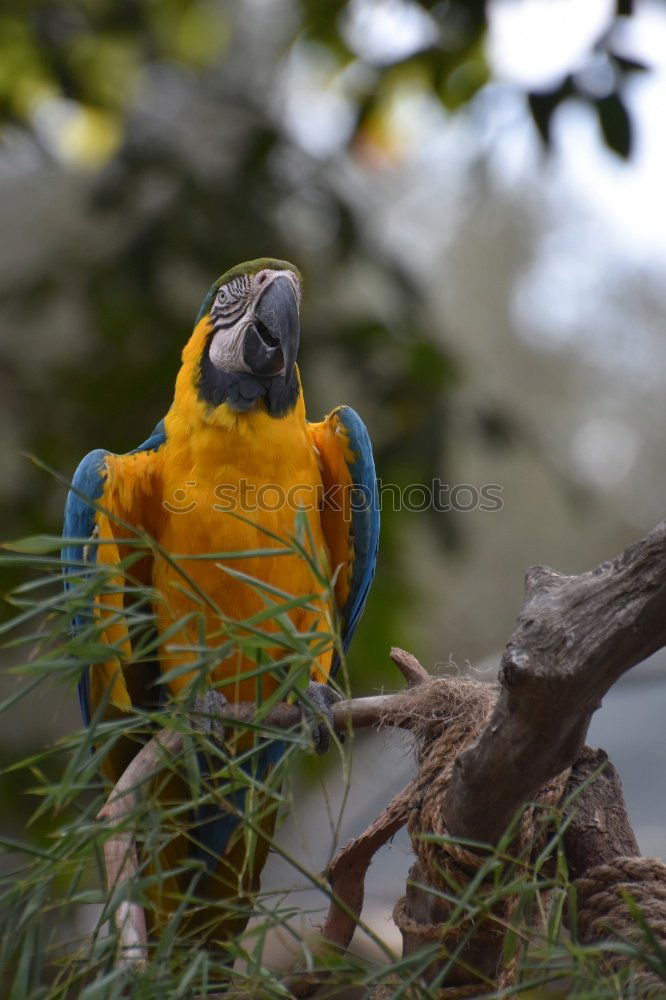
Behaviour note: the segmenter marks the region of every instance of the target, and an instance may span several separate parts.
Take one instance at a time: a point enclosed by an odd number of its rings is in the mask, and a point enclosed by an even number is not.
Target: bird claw
[[[220,716],[228,702],[226,698],[220,691],[213,689],[208,689],[204,694],[196,696],[193,703],[193,729],[204,736],[211,737],[220,744],[224,742],[225,730],[224,723]]]
[[[327,684],[311,681],[305,692],[306,699],[305,714],[310,726],[315,752],[319,755],[326,753],[330,749],[331,733],[335,731],[331,706],[341,700],[341,696]]]

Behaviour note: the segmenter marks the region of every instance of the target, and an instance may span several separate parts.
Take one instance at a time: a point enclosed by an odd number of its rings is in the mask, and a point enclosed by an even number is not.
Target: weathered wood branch
[[[335,950],[343,953],[350,944],[359,922],[363,905],[367,871],[376,853],[406,822],[415,787],[414,780],[405,786],[360,836],[351,840],[337,853],[327,872],[332,895],[326,920],[322,928],[318,951]],[[300,1000],[313,996],[329,978],[329,972],[322,971],[315,973],[295,973],[286,985],[290,994]]]
[[[457,758],[450,787],[443,806],[447,829],[452,835],[492,843],[496,843],[519,808],[534,797],[540,787],[573,763],[582,748],[592,714],[600,706],[603,696],[621,675],[666,644],[666,522],[662,522],[645,537],[612,560],[576,577],[565,576],[539,565],[527,573],[525,602],[500,664],[500,694],[493,714],[477,742]]]
[[[569,798],[578,789],[582,789],[573,799],[570,810],[571,821],[564,833],[565,851],[571,880],[579,878],[594,866],[612,863],[617,857],[639,856],[640,852],[637,841],[626,811],[620,779],[614,767],[603,750],[585,747],[574,764],[565,791],[565,797]]]
[[[582,748],[591,717],[609,688],[625,672],[666,643],[666,523],[661,523],[646,537],[613,560],[577,577],[562,576],[545,567],[535,567],[527,573],[525,603],[500,665],[500,689],[495,706],[475,743],[458,755],[441,802],[443,826],[451,835],[492,844],[497,842],[515,815],[546,785],[574,763],[565,794],[579,788],[564,844],[574,877],[639,852],[625,809],[619,779],[603,753]],[[414,925],[442,925],[449,911],[438,895],[427,888],[429,881],[418,861],[412,868],[406,900],[407,913]],[[472,937],[461,958],[463,965],[491,977],[501,959],[501,941],[494,943]],[[434,961],[425,978],[440,976],[446,968],[446,985],[456,985],[460,973],[443,959]],[[405,956],[423,946],[419,935],[403,934]],[[602,764],[606,765],[602,774],[584,784]]]
[[[135,832],[127,822],[139,805],[145,781],[156,772],[164,758],[177,753],[182,747],[182,734],[162,729],[133,759],[119,780],[97,818],[113,832],[102,844],[108,893],[120,892],[121,900],[114,911],[114,922],[118,932],[119,948],[117,960],[119,965],[140,966],[146,962],[148,956],[145,912],[140,904],[130,900],[131,888],[137,876],[139,866],[135,840]]]

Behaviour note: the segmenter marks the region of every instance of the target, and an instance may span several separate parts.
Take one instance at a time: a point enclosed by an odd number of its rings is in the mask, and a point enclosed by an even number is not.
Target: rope
[[[516,983],[520,947],[505,966],[501,966],[502,946],[507,927],[515,926],[519,896],[508,894],[498,901],[496,869],[489,884],[482,881],[474,888],[474,909],[467,910],[459,901],[471,879],[475,878],[487,858],[449,840],[441,807],[450,784],[455,758],[476,740],[495,704],[495,689],[460,677],[453,686],[434,679],[422,685],[419,700],[410,702],[408,723],[417,739],[419,772],[415,780],[408,829],[424,882],[435,890],[430,898],[433,921],[417,920],[411,910],[409,893],[398,900],[392,917],[405,938],[416,939],[417,946],[440,944],[440,952],[433,962],[451,959],[458,949],[498,957],[493,976],[476,975],[467,965],[455,964],[450,975],[454,982],[438,991],[439,1000],[462,1000],[467,997],[497,996],[497,992]],[[611,863],[595,867],[574,883],[578,898],[578,938],[586,944],[615,938],[653,952],[666,947],[666,865],[661,860],[619,856]],[[534,805],[524,812],[510,853],[520,862],[528,863],[543,847],[549,832],[545,827],[538,837],[539,812],[561,802],[570,773],[568,769],[541,788]],[[640,966],[631,980],[636,996],[661,1000],[666,996],[665,977],[647,967],[638,954],[633,961]],[[608,953],[603,966],[612,974],[632,964],[632,953]],[[398,982],[375,987],[370,996],[374,1000],[389,1000],[405,985]],[[642,915],[637,921],[626,899],[631,898]],[[420,995],[416,985],[400,994],[406,998]],[[646,944],[646,925],[653,944]],[[534,911],[545,913],[547,906],[535,907]],[[437,840],[423,837],[435,834]]]
[[[645,930],[640,926],[643,921],[656,940],[657,946],[666,949],[666,864],[659,859],[636,857],[618,857],[610,863],[594,867],[574,883],[578,898],[578,937],[584,944],[610,938],[637,943],[645,939]],[[632,980],[638,996],[662,998],[666,995],[666,978],[643,968]],[[625,954],[609,954],[604,963],[610,972],[617,971],[630,963],[632,957]],[[634,917],[626,900],[629,896],[641,912],[641,922]]]
[[[435,681],[423,685],[419,702],[413,707],[410,725],[417,737],[419,770],[408,826],[413,848],[428,886],[457,898],[487,859],[483,856],[449,840],[441,807],[449,787],[456,757],[475,741],[490,715],[495,702],[495,693],[492,687],[460,678],[454,690]],[[500,960],[506,928],[510,924],[519,901],[516,895],[482,906],[483,896],[497,897],[497,886],[482,883],[475,890],[473,913],[439,895],[432,897],[440,921],[433,923],[417,921],[411,915],[408,895],[401,897],[396,904],[392,918],[403,934],[414,937],[424,945],[440,942],[443,956],[450,957],[461,944],[494,948]],[[496,969],[496,982],[490,985],[459,966],[455,972],[456,977],[465,981],[440,989],[437,994],[443,1000],[495,994],[497,989],[511,985],[515,980],[520,952],[516,952],[506,967]],[[523,814],[516,842],[516,857],[528,859],[534,850],[538,808],[531,807]],[[561,800],[569,774],[568,769],[543,788],[536,800],[539,807],[555,805]],[[371,994],[373,1000],[393,996],[390,987],[381,986]],[[425,839],[423,834],[436,834],[439,840]]]

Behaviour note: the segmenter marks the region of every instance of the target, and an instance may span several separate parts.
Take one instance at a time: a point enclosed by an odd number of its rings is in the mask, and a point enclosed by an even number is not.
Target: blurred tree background
[[[380,571],[349,662],[359,692],[396,683],[385,664],[390,643],[407,644],[429,665],[490,658],[509,634],[520,601],[523,571],[537,561],[575,573],[612,554],[661,516],[666,482],[661,415],[666,377],[663,193],[666,147],[663,124],[666,17],[661,3],[599,0],[421,0],[5,0],[0,13],[0,436],[4,538],[59,530],[65,488],[23,457],[27,451],[69,478],[81,456],[96,446],[123,452],[138,444],[168,407],[182,347],[211,280],[237,261],[267,255],[293,260],[305,279],[301,365],[310,417],[317,419],[340,401],[355,405],[369,427],[383,483],[499,485],[502,510],[395,512],[384,503]],[[8,759],[78,723],[73,704],[38,708],[39,727],[3,736]],[[652,812],[645,821],[645,839],[664,852],[663,819]]]

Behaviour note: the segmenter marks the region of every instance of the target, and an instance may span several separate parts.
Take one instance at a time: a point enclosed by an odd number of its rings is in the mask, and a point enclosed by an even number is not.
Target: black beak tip
[[[266,288],[260,297],[255,310],[255,321],[249,328],[245,338],[244,353],[245,362],[255,375],[274,376],[282,371],[285,383],[290,377],[297,357],[300,335],[300,327],[297,298],[290,279],[285,276],[277,276]]]

